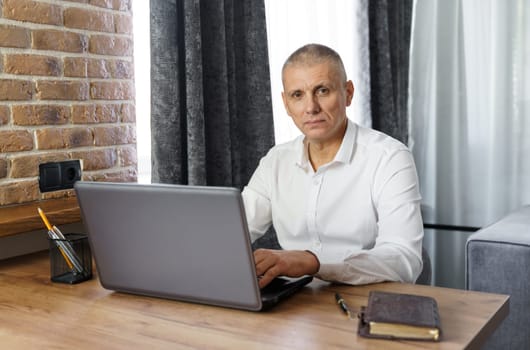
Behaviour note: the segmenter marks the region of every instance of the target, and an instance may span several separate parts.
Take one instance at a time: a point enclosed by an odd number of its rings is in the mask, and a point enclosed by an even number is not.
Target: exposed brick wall
[[[137,171],[133,62],[133,46],[131,0],[0,0],[0,206],[31,202],[74,195],[72,190],[41,194],[38,187],[38,167],[40,163],[76,159],[82,159],[84,179],[100,181],[136,181]]]

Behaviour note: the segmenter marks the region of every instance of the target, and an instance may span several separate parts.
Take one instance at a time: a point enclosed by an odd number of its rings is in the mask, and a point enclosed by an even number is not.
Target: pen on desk
[[[337,303],[343,312],[350,318],[351,318],[351,313],[347,305],[342,297],[339,293],[335,293],[335,298]]]

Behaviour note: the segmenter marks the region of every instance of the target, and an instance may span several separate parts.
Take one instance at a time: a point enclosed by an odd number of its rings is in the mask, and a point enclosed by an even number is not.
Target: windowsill
[[[10,206],[0,208],[0,237],[22,233],[40,229],[46,229],[38,213],[37,208],[40,207],[45,213],[52,225],[57,225],[73,223],[81,221],[80,211],[76,197],[69,197],[67,198],[53,199]]]

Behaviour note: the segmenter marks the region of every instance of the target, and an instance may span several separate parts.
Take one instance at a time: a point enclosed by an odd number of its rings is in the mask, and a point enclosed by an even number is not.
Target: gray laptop
[[[311,281],[312,277],[308,276],[298,279],[278,279],[262,290],[258,286],[247,223],[240,191],[234,188],[152,184],[112,183],[78,181],[74,185],[101,284],[106,289],[143,295],[257,311],[266,309],[292,294]]]

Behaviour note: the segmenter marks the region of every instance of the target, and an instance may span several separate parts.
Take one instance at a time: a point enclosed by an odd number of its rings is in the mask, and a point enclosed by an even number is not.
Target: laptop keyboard
[[[279,277],[278,277],[274,279],[268,284],[268,285],[261,289],[261,293],[263,294],[267,294],[281,289],[285,284],[291,282],[287,279]]]

